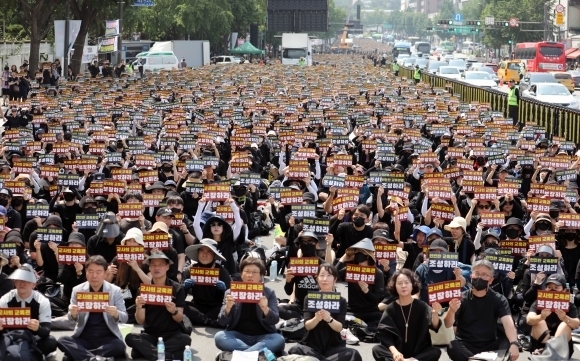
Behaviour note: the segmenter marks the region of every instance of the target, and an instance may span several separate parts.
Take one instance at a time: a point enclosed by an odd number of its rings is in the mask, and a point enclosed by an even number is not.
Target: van
[[[511,61],[504,61],[499,64],[497,72],[498,78],[504,83],[506,83],[513,79],[516,83],[520,83],[520,66],[521,62],[518,60]]]
[[[152,71],[167,70],[178,69],[178,60],[173,51],[160,51],[158,52],[149,52],[139,53],[136,60],[132,64],[135,71],[138,69],[139,63],[139,58],[144,59],[143,68],[144,71]]]
[[[575,92],[575,86],[574,81],[571,74],[566,72],[550,72],[560,84],[564,85],[569,90],[571,94]]]
[[[218,56],[214,58],[214,61],[216,65],[239,64],[241,59],[234,56]]]

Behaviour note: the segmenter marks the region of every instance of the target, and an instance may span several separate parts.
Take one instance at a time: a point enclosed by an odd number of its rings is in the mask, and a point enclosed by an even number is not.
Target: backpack
[[[248,218],[248,222],[252,230],[253,229],[259,229],[260,231],[259,235],[265,236],[269,235],[270,230],[274,227],[269,227],[268,223],[266,223],[267,217],[263,212],[258,210],[257,212],[252,212]],[[270,223],[271,224],[274,222]]]
[[[13,330],[4,333],[2,341],[0,344],[0,360],[5,361],[40,361],[44,359],[42,353],[36,346],[36,339],[30,330]]]

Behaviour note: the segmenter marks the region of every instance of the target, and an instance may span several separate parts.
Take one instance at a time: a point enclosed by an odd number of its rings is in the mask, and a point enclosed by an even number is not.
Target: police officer
[[[516,88],[514,80],[513,79],[509,81],[508,87],[509,85],[508,100],[508,117],[511,117],[513,121],[513,125],[519,125],[520,132],[522,128],[522,124],[518,124],[518,111],[519,93],[519,89]]]
[[[395,76],[398,76],[399,70],[399,66],[397,62],[395,61],[393,64],[392,69],[394,73]]]
[[[418,65],[416,65],[413,76],[414,79],[416,84],[418,84],[420,82],[421,78],[421,71]]]

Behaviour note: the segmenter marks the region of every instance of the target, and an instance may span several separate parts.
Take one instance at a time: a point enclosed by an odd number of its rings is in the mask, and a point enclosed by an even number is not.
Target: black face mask
[[[6,207],[8,206],[8,199],[0,199],[0,205]]]
[[[170,172],[174,169],[171,167],[164,167],[166,166],[162,167],[162,170],[165,172]]]
[[[509,239],[515,239],[519,237],[520,231],[516,229],[509,229],[505,231],[506,235]]]
[[[549,214],[552,219],[557,219],[559,217],[559,213],[561,212],[557,211],[550,211]]]
[[[368,257],[366,254],[360,253],[356,253],[354,257],[354,262],[358,264],[362,263],[366,261],[367,261]]]
[[[486,243],[484,246],[486,249],[489,248],[497,249],[498,248],[498,244],[494,242],[489,242],[491,243]]]
[[[316,247],[315,245],[307,244],[302,244],[301,243],[300,248],[304,257],[312,257],[316,256]]]
[[[182,212],[181,209],[175,208],[171,208],[172,213],[174,214],[178,214]]]
[[[21,206],[24,202],[24,200],[22,199],[14,198],[11,203],[13,207],[17,207]]]
[[[365,223],[365,219],[362,217],[356,217],[354,218],[353,219],[353,223],[356,227],[360,227],[364,225]]]
[[[488,286],[488,281],[484,280],[481,278],[474,278],[470,281],[472,281],[472,286],[475,290],[480,291],[485,290]]]
[[[545,222],[540,222],[536,224],[536,227],[538,230],[545,231],[551,228],[551,225],[549,223]]]
[[[68,194],[64,194],[64,197],[65,201],[69,202],[74,200],[75,199],[75,195],[74,194],[66,193]]]
[[[566,240],[571,241],[575,240],[577,238],[577,234],[575,233],[564,233],[564,236]]]
[[[86,214],[95,214],[97,213],[97,209],[92,207],[87,207],[89,208],[85,208],[83,213]]]

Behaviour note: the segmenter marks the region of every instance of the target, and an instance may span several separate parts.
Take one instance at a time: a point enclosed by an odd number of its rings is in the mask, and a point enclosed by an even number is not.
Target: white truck
[[[289,65],[299,65],[300,61],[300,58],[304,58],[307,66],[312,66],[312,43],[307,33],[282,33],[282,64]]]

